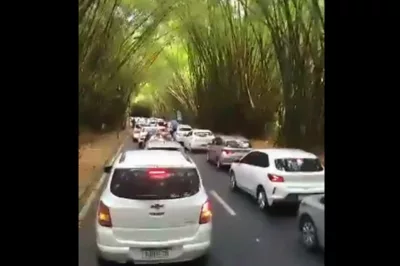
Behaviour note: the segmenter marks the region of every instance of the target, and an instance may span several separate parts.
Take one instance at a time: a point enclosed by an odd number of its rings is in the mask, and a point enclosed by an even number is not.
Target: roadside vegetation
[[[317,0],[163,0],[115,0],[109,1],[79,0],[79,127],[98,131],[106,123],[108,130],[120,127],[131,109],[150,108],[154,115],[172,118],[178,109],[182,112],[184,120],[199,127],[208,128],[217,132],[242,134],[251,138],[270,139],[280,146],[297,147],[307,149],[324,146],[324,2]]]

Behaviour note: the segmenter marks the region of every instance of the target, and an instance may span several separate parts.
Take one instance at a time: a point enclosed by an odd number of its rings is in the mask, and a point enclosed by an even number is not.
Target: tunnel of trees
[[[303,148],[320,147],[324,142],[324,2],[319,0],[109,0],[79,0],[79,127],[98,130],[104,122],[111,127],[118,127],[129,113],[136,109],[159,116],[172,117],[177,110],[181,111],[185,120],[197,126],[211,129],[217,132],[236,133],[255,138],[273,138],[278,145]]]

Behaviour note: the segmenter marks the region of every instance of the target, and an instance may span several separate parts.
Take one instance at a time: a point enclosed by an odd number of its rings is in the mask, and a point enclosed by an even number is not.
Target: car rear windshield
[[[178,168],[170,168],[168,169],[162,169],[168,173],[168,177],[159,178],[155,178],[149,173],[149,169],[115,169],[114,174],[113,174],[110,187],[111,193],[118,197],[128,199],[142,199],[147,200],[159,199],[157,200],[166,199],[172,199],[189,197],[199,192],[200,182],[196,169]]]
[[[177,130],[182,131],[191,131],[192,129],[188,127],[181,127]]]
[[[323,170],[323,169],[322,165],[319,159],[315,158],[284,158],[280,159],[276,159],[275,161],[275,165],[278,170],[289,172],[319,172]]]
[[[229,140],[227,142],[226,140],[225,146],[229,148],[251,148],[251,146],[249,142],[247,141],[230,140]]]
[[[205,131],[201,132],[194,132],[194,135],[200,137],[205,137],[210,136],[213,134],[210,132]]]

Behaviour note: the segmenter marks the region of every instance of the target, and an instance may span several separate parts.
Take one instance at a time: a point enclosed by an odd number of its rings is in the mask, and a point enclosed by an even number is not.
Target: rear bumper
[[[183,142],[184,141],[184,137],[180,136],[175,135],[177,136],[175,136],[175,141],[179,142]]]
[[[269,193],[268,197],[268,201],[271,203],[294,204],[299,203],[304,197],[317,194],[321,194],[325,192],[324,187],[306,188],[281,188],[277,187],[272,190],[272,193]]]
[[[221,165],[228,166],[230,166],[234,161],[238,159],[238,157],[221,157],[220,160]]]
[[[210,246],[210,242],[201,242],[203,243],[189,244],[184,245],[181,247],[179,247],[181,253],[177,256],[172,258],[159,260],[141,260],[141,253],[140,248],[120,247],[113,247],[97,244],[98,253],[104,260],[120,263],[133,262],[136,264],[143,264],[166,263],[170,263],[191,261],[201,257],[206,254],[209,250]]]
[[[204,145],[193,143],[191,144],[191,148],[192,150],[207,151],[208,149],[208,145],[202,146]]]
[[[98,254],[100,257],[108,261],[120,263],[133,262],[136,264],[144,264],[169,263],[191,261],[196,259],[208,253],[211,243],[211,235],[212,225],[210,224],[200,226],[198,231],[194,237],[181,240],[149,242],[127,241],[122,242],[114,238],[112,231],[113,229],[96,226],[96,238]],[[143,260],[141,249],[144,248],[166,248],[170,249],[170,257],[167,259],[147,260]]]

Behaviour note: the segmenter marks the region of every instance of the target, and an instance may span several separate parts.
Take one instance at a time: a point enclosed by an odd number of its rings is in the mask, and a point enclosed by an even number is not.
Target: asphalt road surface
[[[323,253],[312,254],[304,250],[299,241],[299,235],[297,229],[295,210],[289,209],[283,211],[272,216],[261,212],[258,208],[253,199],[241,192],[232,193],[229,189],[229,179],[226,171],[219,171],[214,166],[207,163],[204,154],[192,154],[191,156],[197,165],[204,180],[204,184],[209,194],[213,209],[213,240],[210,259],[207,266],[319,266],[324,265]],[[97,266],[96,256],[94,223],[96,212],[97,199],[81,224],[79,231],[79,266]],[[122,150],[129,150],[136,149],[136,145],[128,138]],[[192,265],[190,263],[174,264],[180,266]]]

